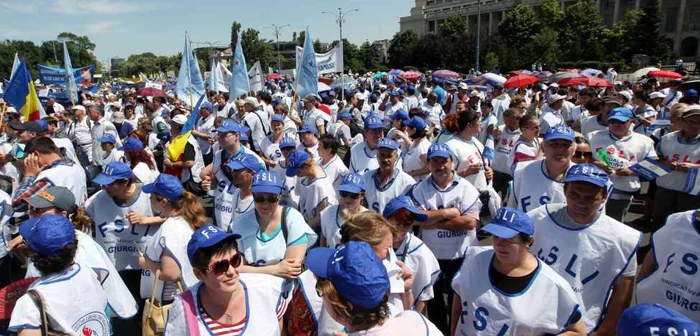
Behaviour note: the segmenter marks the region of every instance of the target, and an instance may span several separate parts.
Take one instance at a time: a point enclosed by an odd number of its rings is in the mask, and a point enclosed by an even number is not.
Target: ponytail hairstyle
[[[459,133],[460,129],[459,124],[459,117],[460,116],[455,113],[450,113],[452,114],[449,114],[443,119],[441,123],[442,129],[450,133],[454,134]]]
[[[85,208],[81,206],[76,206],[73,212],[67,215],[75,229],[84,233],[88,233],[91,227],[93,221],[88,215]]]
[[[195,230],[207,223],[205,212],[197,197],[192,193],[184,190],[181,198],[175,200],[169,199],[157,194],[153,194],[159,202],[164,199],[168,200],[168,206],[172,209],[177,210],[177,214],[181,215],[193,230]]]

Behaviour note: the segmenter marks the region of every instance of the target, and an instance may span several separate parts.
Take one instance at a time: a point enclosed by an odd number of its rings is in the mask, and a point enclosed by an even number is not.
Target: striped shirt
[[[199,306],[199,315],[213,335],[218,336],[238,336],[245,329],[247,321],[247,316],[237,323],[231,324],[223,324],[218,322],[207,313],[203,307],[200,299]],[[286,311],[287,305],[288,304],[287,300],[280,300],[277,306],[277,316],[278,320],[282,318]]]

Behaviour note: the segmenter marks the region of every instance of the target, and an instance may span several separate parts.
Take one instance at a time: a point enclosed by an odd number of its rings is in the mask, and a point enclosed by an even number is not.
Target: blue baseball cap
[[[335,91],[329,91],[328,93],[329,97],[335,97],[336,95]]]
[[[122,146],[117,149],[120,150],[140,150],[144,148],[143,144],[139,139],[132,137],[127,137],[124,142]]]
[[[367,129],[373,129],[371,130],[377,129],[384,128],[384,125],[381,119],[375,114],[370,114],[365,118],[364,123],[364,128]]]
[[[200,106],[200,109],[206,109],[210,111],[213,109],[213,105],[208,101],[204,101]]]
[[[503,207],[496,211],[495,217],[490,222],[481,229],[497,237],[505,239],[509,239],[514,237],[520,233],[526,234],[530,236],[534,235],[534,227],[532,219],[524,212],[518,209]]]
[[[118,180],[125,179],[129,179],[132,177],[133,173],[129,166],[125,163],[117,161],[107,164],[101,173],[93,179],[93,182],[101,186],[108,185]]]
[[[37,120],[34,121],[43,129],[44,133],[45,132],[49,130],[49,126],[47,122],[45,120],[41,119]]]
[[[417,131],[422,131],[424,130],[428,127],[423,119],[417,116],[415,116],[412,118],[407,122],[404,124],[407,126],[416,128]]]
[[[219,125],[216,129],[217,132],[222,133],[241,133],[241,126],[235,121],[231,119],[224,119]]]
[[[241,235],[229,233],[220,228],[210,224],[206,224],[196,230],[192,235],[187,245],[187,252],[190,263],[192,263],[196,252],[200,249],[213,246],[228,238],[236,239],[240,238]]]
[[[343,191],[358,194],[361,192],[366,191],[366,185],[363,176],[355,173],[348,173],[343,179],[340,186],[338,188],[339,191]]]
[[[294,177],[303,165],[311,156],[304,151],[298,150],[294,150],[287,158],[286,163],[287,161],[287,166],[285,174],[289,177]]]
[[[547,131],[544,137],[544,141],[559,140],[565,140],[573,142],[575,138],[575,134],[574,130],[569,127],[563,126],[558,126],[556,127],[550,127]]]
[[[620,336],[649,336],[696,335],[700,335],[700,325],[687,317],[673,310],[659,304],[646,303],[634,306],[625,310],[621,316],[618,323],[617,332]]]
[[[693,89],[692,89],[685,91],[684,95],[688,97],[698,97],[698,93],[697,90]]]
[[[58,256],[59,251],[68,244],[75,242],[75,229],[69,219],[61,215],[47,214],[37,218],[32,218],[26,221],[20,226],[19,231],[20,235],[24,238],[31,249],[40,255],[47,257]]]
[[[255,173],[256,173],[263,169],[255,156],[247,153],[242,153],[230,161],[227,162],[227,166],[232,170],[236,170],[247,169]]]
[[[299,134],[307,133],[311,133],[315,135],[316,135],[316,131],[310,127],[311,126],[305,124],[305,125],[301,126],[303,127],[296,132]]]
[[[134,128],[132,124],[128,122],[124,122],[119,132],[120,137],[122,138],[126,138],[128,135],[134,131]]]
[[[624,123],[625,122],[633,118],[634,115],[630,109],[625,107],[618,107],[611,110],[608,116],[608,119],[611,119],[620,121]]]
[[[414,204],[411,198],[407,196],[400,196],[393,199],[386,205],[382,214],[384,218],[388,218],[395,213],[398,209],[405,209],[412,213],[416,221],[422,222],[426,221],[428,218],[427,214],[419,210]]]
[[[606,187],[609,181],[609,177],[607,173],[598,167],[592,164],[587,163],[583,164],[578,164],[571,167],[567,172],[563,183],[576,182],[585,182],[593,184],[600,187]]]
[[[159,140],[167,142],[168,141],[171,139],[171,133],[166,131],[165,132],[161,132],[157,133],[157,137]]]
[[[287,137],[285,137],[281,139],[279,145],[280,151],[281,149],[290,148],[296,148],[297,145],[295,140],[293,138]]]
[[[382,138],[378,143],[377,148],[384,148],[392,150],[397,150],[399,147],[397,143],[397,142],[392,139],[388,138]]]
[[[337,117],[338,120],[342,120],[344,119],[348,120],[352,120],[352,115],[350,113],[346,112],[340,112]]]
[[[161,173],[153,183],[147,184],[143,186],[142,190],[146,193],[154,193],[164,197],[168,199],[175,200],[180,199],[184,193],[184,189],[181,181],[176,177],[172,175],[164,173]]]
[[[400,89],[396,89],[389,92],[390,97],[391,96],[400,96],[402,93]]]
[[[260,171],[254,176],[251,189],[252,193],[266,193],[275,194],[279,195],[283,187],[283,178],[279,176],[276,172],[272,171]]]
[[[131,103],[126,103],[124,106],[125,110],[127,108],[132,108],[135,106]]]
[[[283,115],[279,114],[274,114],[271,119],[272,122],[279,122],[283,123],[285,118]]]
[[[397,111],[392,115],[392,120],[399,120],[406,121],[410,119],[408,113],[405,111],[401,109]]]
[[[386,268],[367,242],[359,241],[351,241],[346,244],[335,248],[315,248],[309,251],[305,261],[306,266],[318,277],[329,280],[341,296],[355,305],[365,309],[373,309],[380,305],[390,287],[389,279]]]
[[[107,133],[109,134],[106,134],[102,137],[97,140],[101,143],[108,143],[115,144],[116,142],[116,141],[115,137],[111,134]]]
[[[452,152],[448,146],[446,144],[438,142],[433,144],[429,147],[427,155],[429,160],[436,157],[451,158],[453,157]]]

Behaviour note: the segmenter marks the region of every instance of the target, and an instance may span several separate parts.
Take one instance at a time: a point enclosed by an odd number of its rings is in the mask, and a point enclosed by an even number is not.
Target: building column
[[[603,12],[601,8],[600,1],[601,0],[597,0],[595,1],[596,7],[601,14]]]
[[[492,35],[493,23],[493,12],[489,12],[488,15],[488,34],[489,36]]]
[[[682,31],[684,20],[684,15],[686,8],[687,5],[686,0],[681,0],[680,5],[678,11],[678,18],[676,30],[676,34],[674,46],[674,52],[681,54],[680,53],[680,49],[682,41],[681,39]]]
[[[636,0],[635,3],[635,10],[639,10],[640,6],[641,0]]]
[[[620,6],[620,1],[622,0],[615,0],[614,11],[613,16],[613,21],[612,23],[613,25],[617,23],[618,21],[619,12]]]

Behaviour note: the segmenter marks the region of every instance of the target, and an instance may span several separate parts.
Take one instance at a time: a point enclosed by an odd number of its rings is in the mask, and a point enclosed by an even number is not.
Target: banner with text
[[[66,70],[63,68],[52,67],[43,65],[37,65],[40,79],[43,84],[57,84],[66,86],[67,85],[65,76]],[[73,75],[76,84],[85,86],[93,84],[93,77],[95,66],[93,65],[84,67],[78,68],[72,68]]]
[[[316,52],[316,62],[318,70],[319,75],[323,74],[332,73],[343,72],[343,46],[341,41],[336,47],[326,53],[320,54]],[[303,52],[303,48],[297,46],[296,49],[297,54],[296,57],[296,69],[300,68],[299,67],[299,60],[302,59]]]

